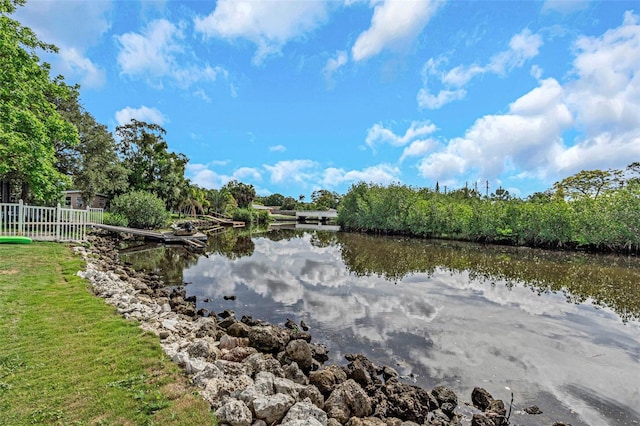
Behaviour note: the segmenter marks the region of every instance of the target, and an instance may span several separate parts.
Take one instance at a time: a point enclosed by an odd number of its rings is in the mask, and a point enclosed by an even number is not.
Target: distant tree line
[[[398,234],[434,238],[442,238],[552,248],[580,248],[608,251],[639,251],[640,245],[640,163],[634,163],[622,170],[601,170],[583,171],[557,182],[553,188],[542,193],[536,193],[524,200],[513,197],[502,189],[489,196],[482,196],[476,191],[465,188],[443,193],[425,188],[415,188],[397,184],[386,186],[361,183],[354,185],[343,198],[338,211],[338,223],[346,230],[385,234]]]

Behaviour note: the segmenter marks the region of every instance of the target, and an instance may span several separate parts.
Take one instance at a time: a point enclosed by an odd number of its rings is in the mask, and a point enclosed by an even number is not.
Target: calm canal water
[[[336,232],[280,230],[254,234],[229,232],[210,239],[206,256],[189,255],[180,247],[147,246],[123,251],[123,260],[137,268],[161,273],[168,285],[186,284],[187,294],[197,296],[198,306],[214,312],[232,308],[239,319],[243,314],[283,325],[287,318],[308,323],[315,342],[328,344],[332,363],[344,364],[344,353],[364,352],[375,363],[393,366],[406,380],[429,389],[443,383],[459,394],[463,414],[470,410],[464,406],[474,386],[481,386],[508,404],[513,390],[514,399],[511,423],[517,425],[551,425],[554,421],[593,426],[640,425],[640,262],[638,258],[567,253],[393,237],[379,237]],[[528,415],[521,410],[535,404],[544,412],[540,415]],[[222,297],[235,295],[233,302]]]

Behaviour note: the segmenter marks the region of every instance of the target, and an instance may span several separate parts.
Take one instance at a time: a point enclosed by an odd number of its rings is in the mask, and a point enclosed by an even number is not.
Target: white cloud
[[[419,140],[412,142],[409,146],[405,148],[401,157],[399,161],[402,162],[409,157],[418,157],[423,155],[427,153],[433,149],[437,146],[437,142],[432,139],[425,140]]]
[[[116,122],[120,125],[128,124],[131,120],[131,119],[163,125],[167,120],[166,118],[158,109],[145,106],[141,106],[140,108],[125,107],[115,113]]]
[[[214,82],[221,76],[226,78],[228,75],[226,70],[218,66],[213,67],[208,64],[194,64],[192,54],[184,41],[185,35],[181,28],[165,19],[160,19],[150,22],[142,33],[129,32],[116,37],[119,47],[117,60],[121,70],[121,74],[136,78],[143,78],[151,85],[161,88],[165,79],[169,79],[180,88],[187,88],[199,82]],[[202,92],[197,95],[202,98]]]
[[[327,82],[330,83],[332,82],[332,78],[334,73],[347,63],[348,57],[346,51],[337,51],[335,57],[330,58],[323,69],[322,72]]]
[[[219,189],[231,180],[232,180],[232,177],[212,171],[210,167],[216,164],[210,164],[188,163],[185,171],[186,176],[195,184],[206,189]]]
[[[576,115],[579,128],[584,129],[585,135],[579,143],[569,148],[560,155],[557,162],[558,169],[571,172],[590,167],[623,167],[640,155],[640,16],[626,11],[622,26],[610,30],[600,37],[583,37],[577,40],[576,47],[577,56],[573,63],[576,79],[567,85],[567,103]]]
[[[374,2],[374,10],[370,28],[360,34],[352,49],[352,56],[355,61],[361,61],[377,55],[384,49],[404,47],[415,40],[443,2],[428,0],[407,0],[403,1],[393,0],[386,0],[382,2]]]
[[[436,126],[428,121],[422,122],[412,122],[410,126],[402,136],[395,134],[392,130],[385,128],[382,124],[378,123],[369,128],[367,132],[367,136],[365,141],[368,146],[373,149],[376,144],[387,143],[393,146],[403,146],[417,139],[430,134],[436,130]]]
[[[238,38],[243,38],[252,42],[258,47],[253,59],[254,63],[259,64],[270,55],[279,53],[285,44],[292,40],[299,38],[312,31],[323,23],[327,16],[327,1],[253,1],[219,0],[213,12],[204,18],[196,16],[195,23],[195,29],[208,37],[218,37],[232,40]]]
[[[479,119],[468,129],[463,137],[451,140],[445,149],[430,155],[421,161],[419,169],[423,176],[438,179],[448,179],[476,169],[481,178],[494,179],[512,167],[534,170],[547,167],[554,162],[554,156],[562,143],[561,134],[573,124],[573,117],[564,101],[564,90],[554,78],[541,81],[541,85],[510,104],[509,113],[502,115],[488,115]]]
[[[431,95],[425,87],[419,90],[417,97],[418,104],[421,108],[434,109],[438,109],[444,105],[453,101],[463,99],[466,95],[466,90],[462,89],[450,90],[442,90],[436,95]]]
[[[521,67],[525,61],[538,55],[539,49],[543,43],[541,36],[538,34],[532,34],[529,29],[524,29],[521,33],[514,35],[510,41],[508,50],[499,53],[491,58],[490,62],[485,68],[485,72],[491,72],[502,75],[517,67]]]
[[[158,76],[169,74],[171,70],[172,54],[183,50],[177,40],[183,38],[182,32],[173,24],[166,20],[162,19],[149,23],[144,34],[130,32],[117,37],[120,47],[120,51],[117,59],[123,74],[135,76],[144,75],[148,73]]]
[[[281,161],[273,165],[264,165],[264,168],[271,174],[270,179],[272,183],[284,183],[289,181],[301,184],[307,184],[317,174],[316,170],[319,164],[311,160],[289,160],[285,161]]]
[[[580,38],[575,42],[573,68],[568,76],[569,81],[563,85],[553,78],[541,80],[538,86],[513,102],[506,114],[481,116],[461,137],[451,139],[446,145],[422,159],[418,168],[423,176],[441,180],[475,173],[480,178],[494,179],[512,172],[516,178],[521,177],[555,180],[584,169],[605,168],[623,168],[640,155],[640,18],[631,12],[626,12],[621,26],[609,30],[600,36]],[[564,140],[562,134],[568,130],[572,131],[572,140]],[[523,56],[533,54],[533,50]]]
[[[538,55],[539,50],[543,43],[541,35],[532,33],[529,29],[525,29],[512,37],[509,43],[509,48],[492,56],[486,65],[459,65],[447,71],[441,71],[440,67],[447,61],[443,58],[430,58],[423,68],[424,87],[419,90],[417,100],[419,107],[429,109],[437,109],[448,103],[465,98],[467,93],[464,87],[476,76],[488,73],[497,74],[503,76],[514,69],[523,66],[526,61]],[[435,76],[435,80],[444,88],[439,89],[437,96],[428,86],[431,81],[430,76]]]
[[[386,164],[374,166],[361,170],[354,170],[346,171],[340,168],[328,168],[324,171],[324,175],[322,181],[326,187],[335,187],[347,183],[364,182],[385,185],[400,181],[400,171],[397,167]]]
[[[14,16],[23,24],[33,29],[42,40],[63,47],[74,48],[81,52],[93,45],[110,29],[110,14],[113,8],[113,1],[109,0],[91,2],[45,0],[28,2],[24,7],[18,7]]]
[[[104,70],[97,65],[86,56],[86,50],[96,44],[110,28],[110,21],[109,16],[113,7],[113,1],[87,2],[61,2],[53,0],[43,0],[35,2],[29,2],[23,7],[19,7],[14,15],[16,19],[33,30],[41,40],[59,47],[59,55],[53,55],[45,60],[51,63],[54,73],[63,75],[68,79],[79,83],[86,88],[98,88],[103,86],[106,80]]]
[[[255,180],[261,180],[262,178],[259,170],[254,168],[246,167],[242,167],[234,171],[233,176],[236,179],[241,181],[244,179],[249,178]]]
[[[274,152],[284,152],[288,149],[283,145],[274,145],[276,146],[271,146],[269,147],[269,151]]]
[[[608,31],[601,37],[582,37],[576,42],[577,56],[573,64],[577,80],[570,85],[571,93],[568,101],[576,111],[579,119],[592,133],[606,129],[622,132],[640,128],[640,27],[639,16],[627,11],[622,26]]]
[[[59,66],[65,70],[61,73],[66,76],[76,76],[80,81],[81,86],[87,88],[98,88],[103,86],[106,81],[105,71],[98,66],[80,52],[74,48],[62,48],[59,52],[63,62],[59,63]]]
[[[568,14],[577,11],[585,9],[589,4],[589,0],[545,0],[542,8],[542,12],[547,13],[553,11],[558,12],[564,14]]]

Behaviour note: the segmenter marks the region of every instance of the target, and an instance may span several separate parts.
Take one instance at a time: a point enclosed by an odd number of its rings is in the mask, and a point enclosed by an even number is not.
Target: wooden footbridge
[[[296,211],[296,220],[299,222],[304,222],[310,219],[314,219],[319,222],[324,223],[337,218],[337,210],[332,209],[325,211]]]

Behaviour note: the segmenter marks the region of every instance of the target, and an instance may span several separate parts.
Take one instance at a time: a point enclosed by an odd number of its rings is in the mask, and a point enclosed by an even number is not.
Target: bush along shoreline
[[[376,366],[362,354],[347,354],[347,366],[329,364],[328,347],[313,342],[305,324],[298,325],[289,319],[282,327],[245,316],[238,320],[232,310],[216,313],[196,309],[194,298],[188,298],[183,287],[167,289],[157,275],[138,272],[119,263],[115,237],[92,235],[88,247],[75,247],[74,251],[81,255],[86,263],[86,269],[77,274],[89,281],[92,291],[117,309],[125,318],[139,322],[142,329],[156,334],[165,353],[185,371],[215,413],[219,423],[235,426],[296,425],[402,426],[425,425],[454,426],[462,424],[463,415],[459,413],[459,397],[450,389],[441,385],[429,391],[401,381],[396,371],[388,366]],[[503,401],[495,399],[483,388],[474,388],[465,416],[473,426],[503,426],[509,424],[509,414]]]
[[[585,250],[599,252],[638,253],[640,249],[640,181],[630,181],[625,186],[607,190],[595,195],[576,196],[566,201],[561,192],[536,194],[525,200],[510,197],[506,191],[483,198],[476,190],[461,189],[447,193],[398,185],[385,186],[361,183],[353,186],[343,198],[338,210],[338,224],[347,231],[402,235],[421,237],[558,249]]]

